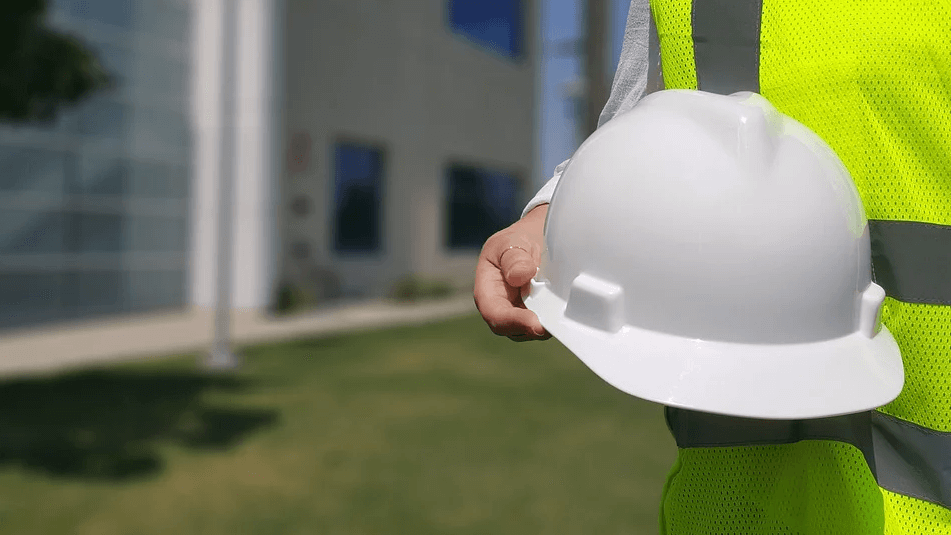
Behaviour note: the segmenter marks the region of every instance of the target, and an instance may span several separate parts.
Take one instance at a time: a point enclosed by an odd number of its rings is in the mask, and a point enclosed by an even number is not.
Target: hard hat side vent
[[[619,331],[624,324],[624,293],[621,287],[581,272],[572,282],[565,314],[567,318],[593,328],[612,333]]]
[[[859,330],[864,335],[869,338],[873,338],[881,331],[881,313],[886,294],[883,288],[877,284],[873,282],[866,289],[863,293],[860,311]]]

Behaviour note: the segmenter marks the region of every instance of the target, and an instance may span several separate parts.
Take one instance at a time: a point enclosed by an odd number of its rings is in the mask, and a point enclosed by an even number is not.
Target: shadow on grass
[[[238,392],[247,388],[248,380],[197,373],[159,371],[147,372],[103,370],[69,374],[56,377],[21,379],[0,382],[0,469],[14,467],[60,477],[122,481],[150,476],[160,471],[164,465],[160,447],[170,445],[201,450],[227,450],[252,433],[273,425],[279,420],[277,410],[208,404],[203,395],[212,392]]]

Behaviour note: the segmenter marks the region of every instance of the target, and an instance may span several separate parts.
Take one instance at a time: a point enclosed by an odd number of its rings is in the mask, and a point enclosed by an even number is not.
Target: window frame
[[[443,190],[441,212],[441,231],[442,235],[441,244],[443,249],[452,254],[465,254],[478,253],[483,245],[485,240],[478,244],[452,245],[452,217],[451,208],[452,200],[450,196],[452,192],[451,180],[453,168],[469,168],[481,173],[504,175],[512,179],[515,187],[512,214],[512,222],[504,224],[502,228],[492,230],[486,239],[496,232],[518,220],[521,214],[521,207],[525,202],[526,183],[525,178],[527,174],[520,166],[499,164],[493,162],[481,163],[468,159],[450,158],[443,167],[443,178],[442,182]]]
[[[329,147],[328,168],[329,174],[327,182],[328,193],[327,228],[328,233],[327,238],[328,250],[335,258],[344,259],[373,258],[384,255],[387,251],[386,219],[387,213],[386,205],[388,156],[385,142],[358,136],[343,134],[333,138]],[[338,164],[337,160],[338,148],[343,146],[348,146],[371,150],[378,155],[378,174],[376,187],[377,195],[377,221],[376,230],[377,234],[375,247],[371,249],[342,249],[338,247],[337,237],[338,219],[337,178]]]

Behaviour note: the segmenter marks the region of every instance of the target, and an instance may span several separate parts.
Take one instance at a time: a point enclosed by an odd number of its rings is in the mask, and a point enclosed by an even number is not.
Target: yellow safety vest
[[[746,90],[760,92],[781,111],[810,127],[833,147],[854,177],[869,219],[874,280],[887,290],[883,319],[902,350],[906,379],[904,390],[894,402],[872,413],[813,421],[771,422],[735,419],[668,409],[668,422],[680,447],[678,460],[669,477],[661,510],[661,532],[667,534],[951,534],[951,0],[650,0],[659,39],[664,86],[727,93]]]

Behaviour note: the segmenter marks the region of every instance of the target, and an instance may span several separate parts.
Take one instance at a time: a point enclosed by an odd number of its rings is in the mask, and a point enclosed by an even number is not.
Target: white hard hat
[[[605,381],[632,395],[670,406],[735,416],[770,419],[817,418],[871,410],[896,398],[904,384],[903,367],[897,343],[879,319],[885,293],[870,277],[870,241],[863,206],[847,170],[829,146],[807,127],[784,115],[757,93],[718,94],[670,89],[645,97],[635,108],[602,126],[577,150],[560,179],[548,209],[542,265],[523,299],[545,328]]]

